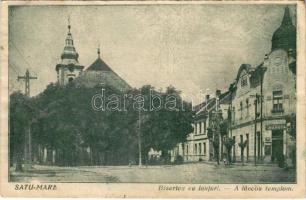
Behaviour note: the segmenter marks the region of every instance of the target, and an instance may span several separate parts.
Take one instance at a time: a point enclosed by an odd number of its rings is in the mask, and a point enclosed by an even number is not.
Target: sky
[[[97,48],[100,43],[101,57],[112,69],[132,86],[138,88],[144,85],[149,84],[162,90],[171,85],[180,90],[186,100],[198,103],[203,99],[205,94],[213,94],[217,88],[225,91],[234,80],[241,64],[246,63],[250,64],[254,67],[262,62],[265,54],[269,53],[271,48],[271,39],[274,32],[280,25],[284,12],[285,5],[190,5],[183,4],[179,5],[119,5],[85,6],[14,6],[9,9],[9,82],[10,92],[18,90],[24,91],[24,82],[15,80],[18,75],[24,75],[26,69],[39,79],[31,81],[31,96],[36,95],[43,91],[49,83],[57,81],[55,67],[60,61],[60,57],[64,47],[67,33],[68,18],[70,15],[71,29],[76,49],[79,54],[79,63],[87,68],[97,57]],[[291,5],[290,12],[295,25],[296,13],[296,7]]]

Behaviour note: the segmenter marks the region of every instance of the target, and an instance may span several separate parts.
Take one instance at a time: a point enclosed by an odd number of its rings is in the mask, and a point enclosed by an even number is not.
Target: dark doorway
[[[72,82],[73,80],[73,78],[71,76],[68,80],[68,82]]]
[[[283,155],[283,130],[272,130],[272,155],[271,159],[273,163],[274,162],[280,161],[280,160]]]

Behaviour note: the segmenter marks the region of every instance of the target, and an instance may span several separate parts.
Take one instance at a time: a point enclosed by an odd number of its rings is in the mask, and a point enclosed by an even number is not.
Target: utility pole
[[[139,109],[138,116],[139,117],[138,124],[138,143],[139,159],[139,167],[143,166],[142,165],[142,152],[141,147],[142,149],[141,144],[141,112]]]
[[[254,164],[256,167],[256,142],[257,126],[257,95],[256,93],[256,97],[254,101],[255,110],[254,127],[255,125],[254,130]]]
[[[26,133],[25,134],[25,147],[24,151],[25,165],[25,169],[27,170],[31,168],[32,149],[31,148],[31,125],[30,123]],[[18,82],[20,80],[25,80],[25,95],[28,97],[30,97],[30,80],[35,79],[37,79],[37,77],[31,75],[28,69],[27,68],[25,75],[26,76],[18,76],[17,78]]]
[[[263,143],[263,103],[264,99],[263,92],[263,84],[264,72],[265,72],[267,68],[262,66],[261,69],[262,70],[261,73],[260,91],[260,158],[262,162],[263,160],[263,147],[262,149]],[[265,55],[265,59],[267,59],[267,55]]]

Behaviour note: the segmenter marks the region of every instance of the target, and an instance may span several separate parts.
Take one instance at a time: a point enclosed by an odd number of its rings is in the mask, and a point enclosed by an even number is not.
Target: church
[[[98,48],[97,55],[97,59],[88,67],[84,71],[84,67],[78,62],[79,56],[74,46],[74,41],[71,32],[71,26],[72,25],[68,24],[68,33],[65,42],[65,46],[62,54],[61,55],[61,63],[57,64],[55,69],[57,73],[57,81],[59,85],[65,85],[73,81],[76,85],[80,85],[91,88],[100,85],[107,85],[112,87],[120,91],[126,91],[131,89],[131,86],[109,67],[101,58],[100,52],[100,48]]]
[[[68,24],[68,32],[65,40],[65,44],[64,49],[61,55],[61,62],[57,64],[55,68],[57,75],[57,85],[64,86],[73,82],[76,86],[80,86],[88,88],[92,88],[98,86],[107,86],[122,92],[124,92],[129,90],[133,88],[107,65],[102,59],[100,54],[100,50],[98,47],[97,54],[97,59],[89,66],[85,70],[85,67],[79,63],[79,55],[75,49],[74,42],[71,31],[71,26],[72,25]],[[50,149],[38,147],[38,159],[43,163],[52,164],[56,163],[57,153],[55,149]],[[89,148],[85,148],[81,151],[88,153],[89,154],[91,150]]]

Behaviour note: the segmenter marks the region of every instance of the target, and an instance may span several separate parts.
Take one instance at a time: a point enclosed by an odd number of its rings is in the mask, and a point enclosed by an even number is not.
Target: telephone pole
[[[25,169],[27,170],[31,168],[32,149],[31,148],[31,125],[30,123],[26,133],[25,134],[25,147],[24,151],[25,165]],[[30,80],[35,79],[37,79],[37,77],[31,75],[28,69],[27,68],[25,75],[23,76],[18,76],[17,78],[18,82],[20,80],[24,80],[25,82],[25,95],[28,97],[30,97]]]

